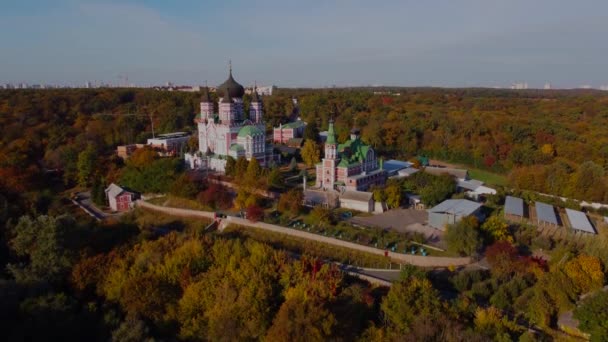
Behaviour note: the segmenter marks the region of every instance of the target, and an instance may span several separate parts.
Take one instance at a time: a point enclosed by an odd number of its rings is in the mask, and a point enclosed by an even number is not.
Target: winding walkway
[[[223,219],[220,225],[220,230],[231,224],[248,227],[252,227],[296,237],[315,241],[368,253],[382,256],[386,255],[393,261],[399,263],[405,263],[423,267],[435,267],[464,266],[472,263],[471,258],[465,257],[447,257],[425,256],[403,254],[375,248],[321,235],[261,222],[252,222],[246,219],[230,216]],[[214,213],[212,212],[194,210],[159,206],[144,201],[138,200],[136,206],[156,211],[175,216],[214,219]]]

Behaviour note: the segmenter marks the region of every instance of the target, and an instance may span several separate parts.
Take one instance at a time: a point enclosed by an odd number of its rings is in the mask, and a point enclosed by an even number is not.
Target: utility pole
[[[154,139],[155,139],[154,124],[153,119],[153,115],[151,114],[149,114],[150,121],[151,123],[151,127],[153,138]]]
[[[123,114],[122,114],[102,113],[94,114],[94,115],[105,116],[112,116],[116,117],[121,116],[132,116],[147,117],[150,119],[151,127],[153,138],[155,138],[154,123],[153,118],[153,114],[135,114],[131,113]]]

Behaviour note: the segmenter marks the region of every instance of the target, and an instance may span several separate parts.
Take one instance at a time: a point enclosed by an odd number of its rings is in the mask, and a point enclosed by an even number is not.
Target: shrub
[[[591,341],[605,341],[608,334],[608,292],[602,291],[583,300],[580,306],[574,310],[574,317],[580,321],[579,328],[583,331],[591,334]]]
[[[246,211],[247,219],[253,222],[257,222],[261,220],[263,218],[264,212],[262,208],[256,205],[253,205],[248,207]]]

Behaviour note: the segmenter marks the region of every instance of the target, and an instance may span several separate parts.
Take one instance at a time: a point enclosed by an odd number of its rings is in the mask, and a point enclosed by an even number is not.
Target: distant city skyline
[[[553,0],[494,2],[481,0],[445,1],[383,1],[378,3],[359,1],[318,1],[300,2],[278,1],[181,1],[109,0],[87,1],[65,0],[22,0],[2,5],[0,16],[0,83],[26,84],[84,85],[88,82],[109,84],[162,85],[169,82],[179,85],[217,85],[226,78],[228,60],[232,58],[235,77],[244,85],[257,83],[282,87],[319,87],[384,85],[388,86],[505,87],[553,88],[605,87],[608,82],[608,46],[605,42],[608,26],[604,16],[608,8],[608,2],[591,0],[577,2]]]

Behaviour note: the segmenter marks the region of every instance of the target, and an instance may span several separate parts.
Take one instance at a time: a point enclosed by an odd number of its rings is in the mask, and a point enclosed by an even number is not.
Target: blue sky
[[[27,0],[2,0],[0,6],[0,82],[59,83],[82,83],[88,81],[118,82],[118,75],[127,74],[130,82],[141,84],[160,84],[169,81],[182,84],[217,84],[226,78],[228,58],[233,60],[235,78],[244,84],[275,84],[281,86],[382,85],[424,86],[492,86],[523,82],[538,86],[548,82],[561,87],[608,84],[608,1],[514,0],[486,0],[316,1],[284,1],[129,0],[125,1]]]

